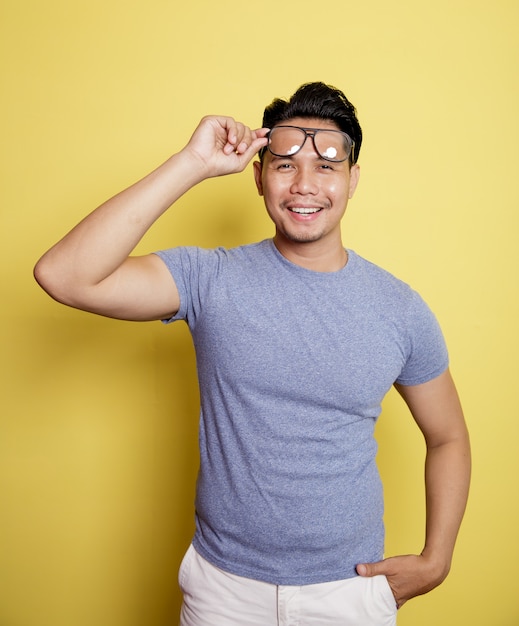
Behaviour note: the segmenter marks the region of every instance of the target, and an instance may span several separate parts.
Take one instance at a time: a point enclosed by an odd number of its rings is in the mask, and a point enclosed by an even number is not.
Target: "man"
[[[397,607],[441,583],[448,572],[467,497],[470,467],[468,437],[458,397],[449,373],[446,348],[435,318],[421,299],[409,286],[343,247],[340,223],[359,180],[358,156],[363,135],[354,108],[341,91],[319,82],[303,85],[288,102],[277,99],[265,110],[263,129],[253,130],[229,117],[204,117],[185,148],[142,180],[103,204],[44,255],[34,270],[38,281],[57,301],[95,313],[128,320],[186,320],[194,337],[201,394],[200,439],[201,464],[197,485],[195,537],[181,565],[180,582],[184,593],[181,626],[395,625]],[[148,228],[184,193],[203,179],[242,171],[259,151],[260,161],[253,164],[256,184],[276,229],[273,239],[229,250],[178,248],[140,257],[129,256]],[[427,523],[423,553],[383,559],[383,507],[373,431],[383,398],[393,384],[404,398],[427,444],[426,469]]]

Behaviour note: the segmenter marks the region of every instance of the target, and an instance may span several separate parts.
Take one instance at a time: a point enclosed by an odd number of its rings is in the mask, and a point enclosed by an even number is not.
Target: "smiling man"
[[[446,346],[436,320],[420,296],[407,285],[342,245],[341,220],[359,181],[358,158],[363,135],[354,108],[341,91],[321,83],[304,84],[288,101],[276,99],[266,108],[262,128],[254,130],[228,117],[204,117],[186,147],[149,175],[95,210],[41,258],[34,271],[38,281],[57,301],[99,314],[130,320],[186,320],[196,348],[201,401],[200,424],[200,468],[197,483],[195,536],[182,562],[179,579],[184,595],[181,626],[389,626],[396,623],[397,608],[413,597],[433,589],[447,576],[467,497],[470,468],[469,441],[459,400],[449,372]],[[146,231],[181,195],[206,178],[240,172],[259,153],[254,169],[255,182],[275,227],[274,238],[229,250],[179,247],[140,257],[130,255]],[[376,445],[373,434],[383,398],[393,385],[400,391],[425,439],[427,523],[422,553],[383,559],[384,539],[382,488],[375,461]]]
[[[359,180],[359,165],[349,163],[355,144],[348,134],[338,129],[336,123],[325,119],[309,119],[297,117],[290,120],[290,124],[274,125],[269,134],[268,151],[262,150],[262,161],[254,163],[255,178],[259,193],[264,196],[267,210],[276,228],[274,240],[278,249],[289,259],[298,262],[292,256],[292,249],[299,254],[303,249],[310,269],[326,271],[337,271],[346,264],[346,252],[341,242],[341,223],[348,201],[352,196]],[[360,125],[357,130],[357,152],[360,147],[361,138]],[[293,246],[300,243],[317,244],[311,246],[310,257],[308,253],[310,246]],[[322,254],[316,255],[318,249]]]

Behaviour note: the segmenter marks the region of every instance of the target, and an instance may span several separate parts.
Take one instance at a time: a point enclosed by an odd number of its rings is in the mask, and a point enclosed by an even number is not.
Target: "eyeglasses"
[[[339,130],[308,128],[286,125],[280,125],[272,128],[268,134],[268,143],[266,147],[274,156],[283,157],[292,156],[301,150],[308,137],[312,138],[314,148],[321,158],[333,162],[342,162],[348,160],[354,149],[354,142],[347,134]]]

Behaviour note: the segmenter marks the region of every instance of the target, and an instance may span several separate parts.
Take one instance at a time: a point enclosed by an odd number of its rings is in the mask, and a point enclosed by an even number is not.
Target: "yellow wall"
[[[361,1],[269,0],[253,3],[240,0],[50,0],[2,1],[0,43],[2,59],[0,229],[1,238],[0,571],[0,626],[167,626],[175,624],[179,600],[175,573],[192,531],[192,504],[197,461],[196,442],[197,395],[192,347],[185,327],[115,322],[62,307],[47,298],[31,279],[32,266],[40,254],[86,213],[183,146],[202,114],[227,113],[259,126],[263,107],[275,95],[289,96],[300,83],[320,79],[343,88],[357,106],[366,137],[361,155],[362,181],[344,226],[346,244],[413,284],[431,304],[443,325],[472,435],[475,463],[472,493],[451,576],[439,590],[405,605],[399,626],[516,626],[519,622],[516,563],[519,543],[517,372],[519,300],[517,277],[519,103],[517,77],[519,4],[514,0]],[[206,182],[179,202],[177,211],[166,215],[140,246],[141,252],[178,244],[233,245],[271,235],[249,168],[243,175]],[[389,396],[379,428],[380,464],[386,486],[389,553],[421,550],[423,518],[421,439],[398,398]]]

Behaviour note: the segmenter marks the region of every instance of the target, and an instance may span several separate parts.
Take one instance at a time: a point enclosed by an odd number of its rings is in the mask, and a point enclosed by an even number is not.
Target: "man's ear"
[[[360,168],[358,164],[351,165],[350,172],[349,192],[348,196],[351,200],[354,194],[358,184],[360,176]]]
[[[254,176],[257,189],[260,196],[263,196],[262,172],[262,163],[259,161],[254,161],[253,164]]]

